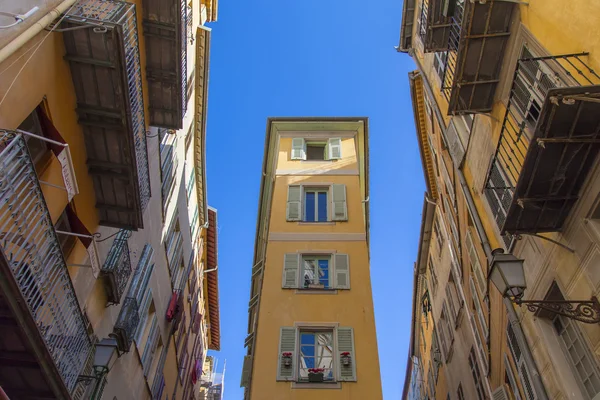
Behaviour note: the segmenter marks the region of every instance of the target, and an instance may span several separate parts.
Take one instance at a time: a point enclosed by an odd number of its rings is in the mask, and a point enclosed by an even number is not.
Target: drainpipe
[[[504,298],[503,301],[506,307],[508,319],[512,326],[523,355],[527,368],[531,371],[533,384],[539,400],[548,400],[546,390],[536,365],[528,343],[525,337],[521,324],[510,299]],[[461,168],[456,168],[457,174],[459,178],[462,190],[466,200],[468,210],[474,222],[477,234],[482,244],[489,265],[492,260],[492,250],[469,188]],[[437,106],[434,109],[438,122],[445,130],[446,126],[441,112]],[[425,89],[430,97],[434,99],[433,92],[427,79],[423,79]],[[491,352],[489,342],[489,331],[488,333],[488,378],[491,371]],[[425,76],[423,67],[417,57],[413,57],[420,73]],[[488,320],[491,312],[490,307],[488,307]],[[487,287],[489,299],[489,281]]]
[[[43,30],[56,19],[74,4],[78,0],[65,0],[53,9],[48,11],[45,16],[40,19],[0,50],[0,63],[4,62],[9,57],[35,36]]]

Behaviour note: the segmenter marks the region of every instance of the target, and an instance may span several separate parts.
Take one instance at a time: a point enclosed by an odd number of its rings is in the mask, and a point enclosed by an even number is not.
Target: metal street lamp
[[[505,254],[503,248],[492,250],[493,257],[491,263],[491,267],[489,278],[504,297],[510,299],[518,305],[525,304],[530,312],[536,312],[541,309],[586,323],[600,323],[600,304],[595,296],[588,300],[522,300],[526,284],[523,262],[524,260],[518,258],[511,254]]]
[[[80,375],[77,380],[88,385],[93,381],[95,381],[94,389],[89,399],[96,399],[100,397],[105,379],[106,376],[119,357],[118,345],[116,339],[110,338],[105,338],[95,345],[95,350],[93,367],[94,371],[94,375]]]

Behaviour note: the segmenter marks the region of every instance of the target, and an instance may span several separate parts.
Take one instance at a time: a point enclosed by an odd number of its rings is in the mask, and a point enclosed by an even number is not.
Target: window
[[[185,155],[186,159],[189,151],[189,148],[193,140],[193,133],[195,125],[194,123],[191,123],[185,136]]]
[[[438,325],[440,328],[440,338],[442,342],[442,349],[444,350],[446,361],[447,362],[451,359],[452,351],[452,347],[454,339],[454,335],[453,322],[450,315],[448,311],[447,300],[444,300],[442,307],[442,312],[440,316],[440,322]]]
[[[334,160],[341,159],[342,153],[341,138],[331,138],[321,141],[307,141],[303,138],[292,138],[291,158],[293,160],[304,160],[313,161]]]
[[[177,211],[175,211],[164,239],[164,243],[170,274],[171,274],[172,282],[175,282],[176,267],[181,263],[183,258],[182,235],[181,235]]]
[[[510,388],[513,396],[512,398],[516,400],[521,400],[520,394],[512,368],[508,356],[504,353],[504,360],[505,378],[505,382]]]
[[[36,138],[28,135],[23,135],[32,160],[34,165],[41,161],[44,155],[48,152],[49,148],[48,142]],[[40,105],[18,126],[18,129],[40,136],[45,136],[41,125],[39,113],[43,112]]]
[[[195,183],[196,185],[195,172],[193,167],[192,167],[188,178],[186,190],[188,205],[192,194],[194,193]]]
[[[491,167],[485,191],[486,196],[494,218],[499,228],[501,229],[505,222],[507,213],[513,198],[512,186],[506,176],[504,169],[498,160],[495,160]]]
[[[330,288],[330,270],[329,266],[330,262],[330,257],[320,256],[302,256],[303,272],[303,288]]]
[[[442,158],[441,162],[442,166],[443,177],[448,195],[450,196],[452,206],[456,209],[455,187],[454,186],[453,182],[450,177],[445,161]]]
[[[447,55],[448,54],[445,50],[444,52],[435,52],[434,55],[434,60],[433,64],[440,81],[442,88],[444,84],[443,79],[444,81],[444,70],[446,65]]]
[[[333,331],[300,331],[300,344],[299,381],[309,381],[309,377],[310,369],[323,369],[323,381],[334,381],[333,336]]]
[[[284,263],[282,277],[282,288],[325,289],[350,289],[350,284],[348,255],[339,253],[315,255],[295,253],[287,253],[284,257]]]
[[[303,326],[293,327],[281,327],[280,336],[277,376],[277,381],[292,381],[302,383],[328,383],[340,381],[356,381],[356,369],[354,357],[354,338],[353,329],[348,327],[337,327],[332,324],[321,326],[307,326],[303,324]]]
[[[471,268],[471,273],[475,278],[477,282],[478,287],[481,294],[486,294],[486,279],[477,253],[474,244],[471,233],[469,229],[467,229],[467,236],[466,240],[467,244],[467,249],[469,256],[469,260]]]
[[[577,379],[585,396],[587,395],[587,399],[593,399],[600,391],[600,373],[597,361],[593,352],[587,344],[579,328],[575,323],[574,320],[555,315],[552,322],[557,334],[560,339],[561,345],[567,357],[571,370]]]
[[[317,222],[338,221],[348,221],[347,213],[346,190],[346,185],[334,184],[332,185],[317,185],[310,187],[305,187],[302,185],[292,185],[288,186],[288,198],[286,210],[286,221],[292,221]]]
[[[190,224],[191,234],[192,241],[195,241],[199,226],[199,212],[198,207],[195,207],[194,214],[192,220]]]
[[[428,381],[429,391],[431,399],[435,399],[435,391],[436,393],[435,386],[435,381],[433,375],[433,366],[430,360],[429,366],[428,377],[427,376]]]
[[[162,182],[161,185],[161,192],[163,204],[163,213],[166,209],[171,195],[175,186],[178,163],[178,159],[176,154],[177,144],[177,136],[174,130],[159,129],[160,147],[161,175]]]
[[[148,377],[151,369],[156,351],[158,347],[160,334],[160,330],[158,326],[158,320],[156,315],[154,315],[151,323],[147,338],[141,358],[144,376]]]
[[[463,392],[462,385],[460,382],[459,385],[457,389],[457,394],[458,400],[465,400],[464,394]]]
[[[472,301],[472,309],[476,312],[482,331],[486,332],[486,338],[487,336],[487,324],[481,305],[479,296],[475,288],[475,285],[473,281],[472,277],[469,277],[469,281]]]
[[[483,383],[481,377],[481,375],[473,347],[471,347],[469,355],[469,364],[471,371],[476,391],[478,399],[482,400],[486,399],[485,390],[484,392]]]
[[[449,279],[445,289],[446,293],[447,302],[449,307],[451,320],[453,326],[458,327],[459,318],[463,307],[463,303],[459,295],[457,287],[457,283],[451,270],[449,275]]]
[[[430,273],[432,285],[432,291],[435,293],[438,283],[438,279],[435,270],[435,266],[431,255],[430,253],[428,262],[428,266]]]
[[[438,247],[439,256],[441,257],[444,240],[444,238],[441,233],[439,223],[439,218],[437,214],[436,215],[434,221],[434,231]]]
[[[59,218],[55,226],[62,251],[66,260],[74,247],[76,241],[76,237],[68,234],[58,233],[58,231],[65,232],[72,232],[72,230],[69,219],[67,214],[67,210],[65,209]]]
[[[326,149],[326,143],[306,143],[306,160],[311,161],[321,161],[326,159],[325,151]]]
[[[304,190],[304,203],[305,207],[304,212],[304,221],[309,222],[324,222],[328,221],[328,188],[320,189],[315,189],[309,188]]]

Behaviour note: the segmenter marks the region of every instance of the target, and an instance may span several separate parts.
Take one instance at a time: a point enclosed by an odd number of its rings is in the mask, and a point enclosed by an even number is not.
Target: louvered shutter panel
[[[437,331],[439,335],[440,342],[442,353],[444,357],[444,358],[447,362],[446,358],[448,354],[448,347],[446,339],[445,332],[443,325],[443,321],[438,321],[437,327],[438,325],[438,327]]]
[[[292,146],[291,159],[294,160],[306,160],[305,142],[303,138],[293,138],[292,141]]]
[[[492,394],[493,400],[510,400],[504,386],[499,386]]]
[[[138,324],[136,335],[136,342],[140,344],[144,330],[144,329],[148,315],[149,308],[151,304],[152,298],[152,292],[149,288],[142,302],[140,309],[141,318]]]
[[[289,185],[288,188],[288,198],[286,212],[287,217],[287,221],[300,221],[302,216],[302,203],[301,198],[302,194],[301,185]]]
[[[332,193],[333,205],[332,220],[337,221],[345,221],[348,219],[347,214],[346,190],[346,186],[342,184],[333,184],[332,187]]]
[[[282,327],[280,331],[280,342],[278,358],[277,381],[290,381],[294,380],[294,374],[296,367],[296,328],[290,327]],[[282,354],[287,352],[292,353],[292,366],[285,366]]]
[[[144,375],[146,377],[149,371],[151,356],[153,352],[153,349],[155,342],[158,338],[158,325],[156,315],[154,315],[146,343],[144,349],[142,356],[142,363]]]
[[[457,312],[451,291],[451,283],[449,282],[445,288],[446,296],[449,305],[450,311],[450,317],[452,322],[456,321],[457,316]]]
[[[251,368],[252,360],[251,356],[247,355],[244,358],[241,378],[240,387],[247,387],[249,382],[250,370]]]
[[[350,289],[349,263],[349,259],[347,254],[334,254],[334,263],[335,285],[335,289]]]
[[[529,400],[538,400],[532,384],[530,377],[529,372],[524,362],[520,362],[519,365],[519,374],[523,387],[526,399]]]
[[[300,261],[300,254],[296,253],[287,253],[284,257],[284,263],[282,285],[283,288],[298,288],[298,273]]]
[[[339,381],[356,381],[356,362],[354,346],[353,328],[345,327],[338,327],[337,330],[338,360],[339,370]],[[350,352],[350,364],[347,366],[342,365],[341,356],[344,352]]]
[[[337,159],[341,159],[342,155],[341,154],[341,138],[330,138],[328,142],[328,157],[330,160]]]

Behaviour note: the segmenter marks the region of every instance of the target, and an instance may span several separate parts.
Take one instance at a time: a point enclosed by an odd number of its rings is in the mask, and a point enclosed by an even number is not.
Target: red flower
[[[350,352],[343,352],[342,351],[341,356],[349,356],[350,354]]]
[[[310,373],[319,374],[317,373],[322,373],[326,370],[323,368],[309,368],[308,371]]]
[[[290,352],[285,352],[281,354],[283,355],[281,356],[288,358],[286,357],[291,357],[292,355],[292,353]]]

